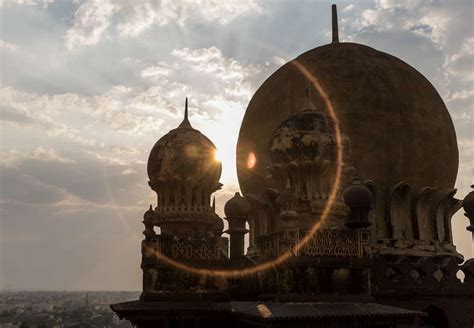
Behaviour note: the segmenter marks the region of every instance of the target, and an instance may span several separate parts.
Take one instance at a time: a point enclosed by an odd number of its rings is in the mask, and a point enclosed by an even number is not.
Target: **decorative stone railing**
[[[228,239],[223,237],[201,238],[182,237],[163,235],[155,235],[154,237],[148,238],[144,241],[144,246],[153,248],[156,251],[174,260],[181,261],[219,260],[227,259],[228,245]]]
[[[320,256],[349,257],[363,257],[365,252],[364,246],[369,244],[370,235],[368,231],[364,230],[355,231],[351,230],[331,229],[320,229],[296,254],[296,256],[311,256],[315,257]],[[264,236],[257,237],[257,245],[260,252],[260,258],[263,259],[274,257],[286,251],[291,251],[296,243],[308,232],[297,228],[286,228],[279,232]]]
[[[426,294],[428,290],[434,293],[445,293],[449,291],[457,291],[464,293],[474,294],[474,259],[471,259],[460,265],[460,260],[455,256],[433,257],[401,256],[389,256],[375,255],[373,273],[374,291],[377,293],[389,293],[400,292],[404,290],[412,294],[416,294],[418,290]],[[464,276],[463,282],[460,278],[460,271]]]

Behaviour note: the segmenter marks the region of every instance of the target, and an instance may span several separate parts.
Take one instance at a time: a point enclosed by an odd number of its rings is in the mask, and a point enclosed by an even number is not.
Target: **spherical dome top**
[[[335,162],[337,149],[333,124],[328,119],[326,115],[318,111],[314,108],[306,108],[292,115],[280,124],[272,135],[268,147],[271,164],[287,163],[295,161],[310,161],[318,159]],[[344,135],[343,140],[343,148],[345,152],[345,157],[349,157],[350,151],[349,140]]]
[[[343,194],[343,198],[346,205],[351,208],[370,208],[373,203],[373,196],[371,191],[363,184],[356,177],[351,184],[344,190]]]
[[[212,184],[217,184],[221,174],[221,164],[216,158],[216,148],[212,142],[204,135],[191,127],[186,114],[185,118],[178,128],[172,130],[156,142],[149,155],[147,170],[150,181],[155,182],[166,181],[192,181],[193,184],[201,183]]]
[[[332,43],[306,52],[280,68],[262,84],[249,103],[241,126],[237,147],[237,167],[240,186],[244,194],[260,193],[268,188],[267,171],[270,161],[267,148],[273,133],[284,120],[297,111],[306,100],[304,88],[307,79],[301,70],[301,65],[316,78],[328,96],[340,123],[342,131],[348,136],[351,146],[351,156],[360,176],[388,188],[401,181],[406,181],[413,186],[431,186],[443,189],[453,188],[456,179],[458,164],[458,152],[454,126],[444,103],[431,83],[415,69],[397,58],[363,45],[351,43]],[[321,112],[326,112],[325,102],[317,92],[312,92],[311,101]]]
[[[145,220],[150,219],[154,217],[154,212],[151,204],[149,208],[144,214],[144,218]]]
[[[236,192],[234,196],[229,200],[226,203],[224,207],[224,212],[226,216],[226,217],[231,218],[240,217],[238,218],[246,217],[250,214],[250,210],[251,210],[250,204],[247,199],[241,196],[240,193]]]
[[[474,213],[474,191],[472,191],[464,198],[463,203],[463,208],[465,212],[469,214]],[[474,185],[472,185],[471,188],[474,188]]]

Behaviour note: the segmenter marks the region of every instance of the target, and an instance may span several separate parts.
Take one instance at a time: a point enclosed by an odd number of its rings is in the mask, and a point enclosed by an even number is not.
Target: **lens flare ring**
[[[296,60],[290,62],[305,76],[324,101],[329,115],[334,124],[334,128],[336,140],[336,171],[331,191],[328,197],[328,200],[319,220],[314,224],[306,235],[294,245],[292,249],[286,252],[281,254],[276,258],[253,266],[236,269],[217,269],[197,268],[175,260],[154,249],[145,246],[149,251],[166,264],[174,268],[190,273],[200,275],[227,278],[240,278],[278,267],[297,254],[302,247],[309,241],[325,222],[331,210],[337,195],[337,192],[340,186],[343,160],[343,147],[341,139],[341,133],[340,124],[329,97],[320,84],[316,77],[309,72],[307,68]]]

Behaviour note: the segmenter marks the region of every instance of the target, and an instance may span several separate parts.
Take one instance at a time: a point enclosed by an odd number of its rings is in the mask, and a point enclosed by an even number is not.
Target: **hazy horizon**
[[[141,291],[140,249],[143,213],[157,200],[147,183],[146,164],[149,151],[158,139],[181,122],[185,96],[190,97],[190,123],[215,143],[223,164],[221,182],[225,185],[216,195],[217,212],[222,216],[224,202],[239,190],[235,167],[235,147],[240,126],[248,102],[261,83],[284,63],[315,47],[329,43],[331,39],[331,1],[223,1],[204,0],[189,2],[144,1],[133,5],[125,0],[90,0],[68,1],[42,0],[4,0],[0,5],[2,24],[0,40],[1,62],[1,122],[0,168],[1,172],[0,209],[0,290],[47,291]],[[436,88],[445,102],[456,128],[460,158],[456,198],[463,199],[474,182],[474,68],[473,1],[442,2],[377,0],[373,1],[337,1],[341,42],[358,42],[399,57],[422,73]],[[474,253],[471,235],[466,229],[468,222],[461,209],[453,220],[453,234],[456,248],[468,260]]]

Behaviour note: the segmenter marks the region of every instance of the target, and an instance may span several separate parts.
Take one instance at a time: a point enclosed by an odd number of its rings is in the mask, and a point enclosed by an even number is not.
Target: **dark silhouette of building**
[[[215,147],[210,140],[192,127],[187,116],[187,99],[183,123],[160,139],[152,149],[148,163],[149,186],[157,193],[157,205],[144,214],[145,236],[142,246],[143,292],[140,300],[111,305],[118,315],[141,327],[204,327],[222,325],[234,327],[387,327],[423,326],[428,327],[471,327],[474,322],[474,261],[465,262],[452,243],[451,218],[462,206],[453,189],[458,167],[458,151],[454,127],[444,103],[432,85],[415,69],[395,57],[360,44],[338,42],[336,9],[333,5],[333,43],[306,52],[283,66],[265,81],[250,101],[241,127],[237,149],[237,167],[242,196],[238,193],[224,205],[230,243],[223,236],[223,221],[217,216],[211,194],[220,188],[221,165],[215,158]],[[474,196],[471,192],[464,200],[464,208],[472,226]],[[244,237],[249,232],[249,247],[244,255]],[[464,273],[464,282],[457,279],[458,270]]]

